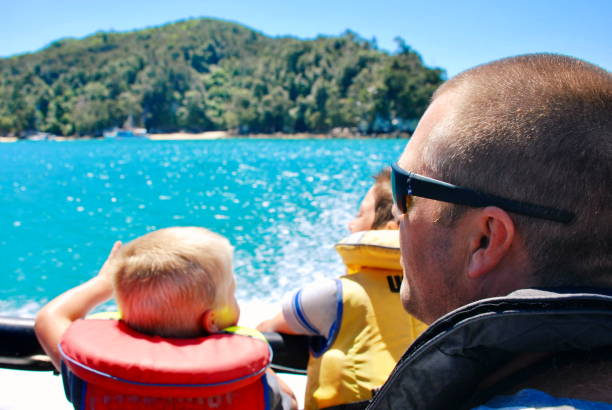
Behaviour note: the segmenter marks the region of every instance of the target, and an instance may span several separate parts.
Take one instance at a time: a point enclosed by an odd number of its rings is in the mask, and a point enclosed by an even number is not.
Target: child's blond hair
[[[155,231],[138,238],[122,247],[119,257],[120,265],[114,278],[114,286],[116,299],[124,321],[131,327],[142,332],[167,337],[192,337],[202,335],[202,315],[206,310],[216,306],[228,283],[232,283],[232,247],[227,239],[206,229],[197,227],[174,227]]]

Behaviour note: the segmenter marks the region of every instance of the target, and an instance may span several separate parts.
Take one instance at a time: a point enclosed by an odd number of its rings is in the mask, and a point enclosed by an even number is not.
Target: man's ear
[[[469,242],[471,253],[468,268],[468,277],[473,278],[478,278],[495,269],[502,260],[508,253],[515,238],[515,227],[514,223],[507,212],[497,207],[490,206],[485,208],[474,214],[475,219]]]
[[[202,325],[204,329],[205,329],[207,333],[212,334],[219,332],[219,329],[217,324],[214,310],[210,309],[207,309],[202,316]]]

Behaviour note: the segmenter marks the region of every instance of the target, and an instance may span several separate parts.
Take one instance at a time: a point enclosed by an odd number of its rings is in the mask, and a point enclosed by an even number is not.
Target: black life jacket
[[[425,409],[430,410],[456,408],[461,408],[473,398],[479,385],[485,378],[520,354],[532,352],[555,353],[575,351],[591,351],[612,346],[612,296],[595,293],[559,293],[543,290],[523,289],[504,297],[491,298],[472,303],[450,313],[438,320],[411,345],[400,360],[386,382],[367,408],[372,409]],[[602,289],[603,293],[608,293],[609,289]]]

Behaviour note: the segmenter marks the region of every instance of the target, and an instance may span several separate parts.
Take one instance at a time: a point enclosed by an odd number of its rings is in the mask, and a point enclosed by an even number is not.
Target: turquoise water
[[[210,141],[112,141],[22,142],[0,145],[0,205],[0,250],[3,284],[0,288],[0,315],[33,316],[40,306],[61,292],[84,281],[96,273],[115,240],[127,241],[152,230],[170,226],[204,226],[228,237],[235,247],[235,268],[239,301],[252,303],[277,301],[288,291],[318,278],[342,274],[342,267],[332,245],[347,232],[346,225],[372,181],[370,176],[398,157],[406,140],[248,140],[234,139]]]

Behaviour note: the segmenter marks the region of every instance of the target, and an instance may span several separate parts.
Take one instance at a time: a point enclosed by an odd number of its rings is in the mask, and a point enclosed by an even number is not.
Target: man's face
[[[459,230],[439,223],[440,214],[443,204],[437,201],[416,197],[408,213],[400,217],[400,241],[404,278],[401,289],[401,299],[406,310],[427,323],[431,323],[444,314],[462,305],[462,271],[464,261],[457,245],[460,241]],[[447,93],[438,97],[426,111],[398,163],[401,168],[435,178],[428,169],[423,160],[423,152],[432,129],[451,111],[454,97]]]

